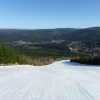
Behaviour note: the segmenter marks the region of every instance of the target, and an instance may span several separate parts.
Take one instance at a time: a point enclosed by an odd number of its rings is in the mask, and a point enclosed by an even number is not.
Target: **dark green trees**
[[[69,60],[72,62],[76,62],[84,64],[88,64],[95,65],[100,65],[100,56],[86,56],[82,57]]]
[[[12,50],[14,49],[11,49],[8,45],[4,44],[1,44],[0,47],[0,64],[4,64],[15,63],[17,59],[17,54]]]

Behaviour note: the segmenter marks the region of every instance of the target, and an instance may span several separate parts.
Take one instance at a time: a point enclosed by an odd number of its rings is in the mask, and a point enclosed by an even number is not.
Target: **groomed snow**
[[[19,67],[11,66],[0,67],[0,100],[100,100],[100,66],[93,66],[83,65],[75,63],[72,63],[68,61],[64,60],[64,61],[55,62],[55,63],[45,66],[39,67],[40,66],[36,67],[30,66],[29,65],[25,66],[24,65]]]

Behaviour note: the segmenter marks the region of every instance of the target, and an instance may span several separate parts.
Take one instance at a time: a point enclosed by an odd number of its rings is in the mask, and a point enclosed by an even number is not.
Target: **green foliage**
[[[71,62],[76,62],[84,64],[89,64],[96,65],[100,65],[100,56],[83,56],[83,57],[71,59]]]
[[[33,64],[35,62],[36,66],[38,63],[45,64],[46,64],[50,62],[54,61],[58,58],[59,59],[63,57],[74,57],[79,55],[80,56],[80,54],[71,52],[68,47],[68,44],[72,42],[73,41],[82,41],[86,46],[86,48],[92,48],[97,47],[95,48],[99,50],[100,46],[100,27],[94,27],[96,28],[78,29],[69,28],[59,29],[49,29],[31,30],[24,30],[2,29],[0,31],[0,42],[8,42],[12,43],[11,45],[13,45],[14,40],[15,41],[23,41],[27,42],[28,41],[33,43],[30,47],[34,47],[34,46],[38,48],[37,50],[35,49],[29,49],[28,46],[24,47],[25,46],[21,45],[17,48],[15,45],[15,48],[19,56],[18,58],[17,55],[9,46],[8,46],[4,44],[3,43],[0,47],[0,63],[15,63],[15,61],[17,61],[21,63]],[[94,64],[96,62],[97,64],[99,58],[97,57],[91,57],[83,56],[79,58],[79,62],[84,63],[86,63],[90,62]],[[54,43],[52,43],[53,40],[58,40]],[[49,58],[49,59],[54,59],[50,61],[49,60],[45,60]],[[40,44],[37,43],[38,41]],[[34,43],[32,42],[36,42]],[[93,62],[94,60],[95,62]],[[64,42],[61,42],[62,41]],[[44,62],[45,61],[47,62]]]
[[[34,49],[16,49],[17,53],[17,55],[14,50],[7,45],[5,44],[1,44],[0,47],[0,63],[3,64],[8,64],[18,62],[20,64],[31,64],[36,66],[37,65],[46,65],[51,63],[57,60],[61,60],[63,56],[66,57],[64,56],[69,56],[69,51],[68,53],[65,51],[50,50],[44,49],[32,50]]]
[[[97,43],[95,44],[100,43],[100,27],[92,27],[94,28],[90,28],[82,29],[78,30],[68,35],[66,38],[67,40],[69,37],[69,41],[73,40],[74,41],[81,41],[85,43],[93,44]],[[100,46],[100,45],[99,44],[99,46]]]
[[[88,43],[100,43],[100,27],[92,27],[94,28],[78,29],[69,28],[55,29],[48,29],[32,30],[21,30],[7,29],[9,30],[5,29],[1,29],[0,32],[0,42],[5,42],[20,41],[20,40],[22,41],[37,42],[49,42],[53,40],[67,40],[67,42],[76,41],[82,41]]]
[[[59,51],[63,51],[70,52],[69,47],[67,45],[60,43],[43,43],[45,44],[41,43],[43,44],[35,44],[34,46],[38,47],[42,47],[44,49],[55,50]]]
[[[0,42],[6,42],[17,41],[21,40],[22,41],[37,42],[44,42],[60,39],[64,39],[65,38],[65,34],[71,33],[77,29],[68,28],[64,28],[62,29],[45,29],[31,30],[23,30],[17,29],[19,30],[15,29],[16,30],[12,29],[1,29],[0,32]]]
[[[4,44],[1,44],[0,47],[0,63],[8,64],[11,63],[15,63],[17,59],[17,54],[12,50],[14,49],[11,49],[8,45]]]
[[[64,56],[64,57],[68,57],[76,55],[76,54],[71,52],[65,51],[49,50],[47,49],[20,49],[16,51],[20,54],[24,54],[32,58],[41,57],[53,57],[51,58],[55,57],[58,58]]]

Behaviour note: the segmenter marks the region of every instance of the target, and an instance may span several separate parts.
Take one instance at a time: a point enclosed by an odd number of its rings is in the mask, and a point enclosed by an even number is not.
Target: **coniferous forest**
[[[85,64],[96,65],[100,65],[100,56],[83,56],[83,57],[71,59],[70,61],[73,62],[82,63],[80,64]]]

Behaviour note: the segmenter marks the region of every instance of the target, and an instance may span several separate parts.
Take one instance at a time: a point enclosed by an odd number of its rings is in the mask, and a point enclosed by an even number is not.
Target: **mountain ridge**
[[[90,41],[95,41],[93,40],[94,38],[96,42],[97,41],[99,41],[100,35],[100,27],[91,27],[89,28],[82,29],[68,28],[64,28],[48,29],[38,29],[34,30],[26,29],[0,29],[0,42],[6,42],[17,41],[22,40],[20,41],[25,41],[40,42],[45,42],[55,40],[62,39],[60,40],[76,41],[82,41],[80,40],[85,41],[86,41],[89,37]]]

